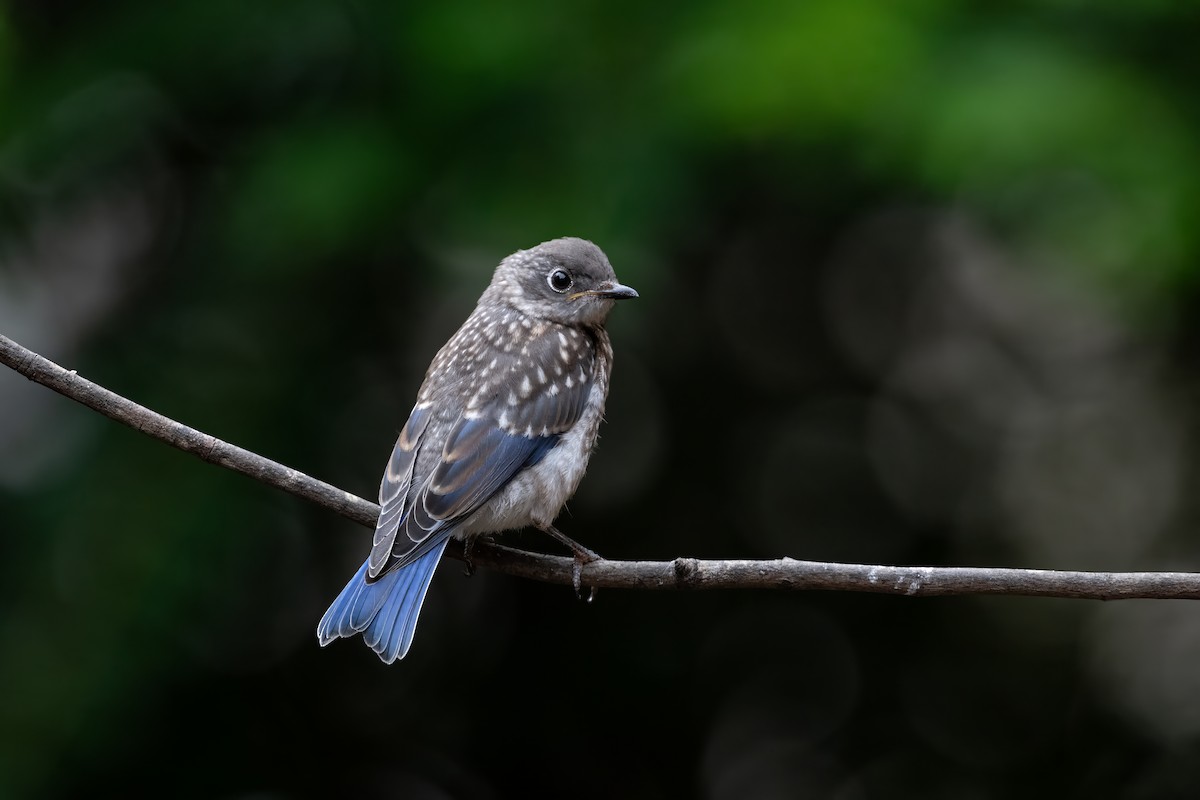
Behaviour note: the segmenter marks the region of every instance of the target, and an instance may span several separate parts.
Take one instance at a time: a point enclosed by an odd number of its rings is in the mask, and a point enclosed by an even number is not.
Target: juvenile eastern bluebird
[[[551,524],[580,482],[595,442],[606,399],[613,355],[604,323],[616,300],[637,297],[636,291],[619,283],[605,254],[590,241],[562,237],[513,254],[501,261],[472,314],[433,359],[408,419],[394,447],[380,486],[381,509],[370,555],[320,620],[317,631],[320,645],[359,633],[386,664],[407,654],[428,586],[450,536],[462,539],[532,525],[571,545],[578,559],[589,553],[560,533]]]

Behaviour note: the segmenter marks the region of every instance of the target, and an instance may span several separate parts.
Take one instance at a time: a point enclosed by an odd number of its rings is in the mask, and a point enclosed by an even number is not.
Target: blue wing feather
[[[465,445],[467,452],[464,457],[455,459],[444,458],[435,471],[425,496],[424,507],[434,518],[446,520],[464,517],[478,508],[523,469],[538,461],[560,439],[558,435],[528,437],[505,432],[488,419],[469,420],[464,419],[447,441],[446,452],[449,456]]]
[[[381,571],[400,568],[423,556],[428,547],[427,541],[438,535],[449,534],[457,523],[469,517],[524,469],[539,462],[559,442],[559,435],[529,437],[507,433],[485,419],[463,419],[456,424],[445,445],[443,458],[425,486],[417,495],[401,528],[413,544],[407,552],[398,547],[405,537],[398,535],[391,559]]]

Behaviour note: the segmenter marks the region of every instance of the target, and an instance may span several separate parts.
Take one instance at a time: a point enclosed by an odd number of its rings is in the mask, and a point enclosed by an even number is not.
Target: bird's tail
[[[350,637],[359,632],[364,632],[364,641],[386,664],[405,657],[411,644],[420,612],[429,584],[448,541],[447,537],[415,561],[392,571],[370,584],[366,579],[368,566],[365,562],[324,614],[317,628],[319,642],[322,648],[338,637]]]

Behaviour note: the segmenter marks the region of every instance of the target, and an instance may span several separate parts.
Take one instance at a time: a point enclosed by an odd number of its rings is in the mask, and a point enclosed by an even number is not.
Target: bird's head
[[[527,250],[518,251],[502,261],[496,271],[489,291],[530,317],[569,325],[602,324],[617,300],[638,297],[635,290],[618,282],[606,255],[592,242],[577,238],[570,237],[547,241]]]

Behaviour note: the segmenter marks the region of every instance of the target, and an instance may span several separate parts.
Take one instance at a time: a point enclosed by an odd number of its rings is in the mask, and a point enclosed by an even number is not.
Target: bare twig
[[[41,384],[110,418],[209,462],[241,473],[332,510],[352,520],[373,528],[380,509],[375,504],[251,452],[179,423],[97,385],[0,335],[0,361],[31,380]]]
[[[785,558],[774,560],[705,560],[679,558],[664,562],[597,560],[583,566],[582,584],[599,588],[676,589],[788,589],[858,591],[915,596],[994,594],[1112,600],[1136,598],[1200,599],[1200,573],[1162,572],[1111,573],[995,568],[887,566],[804,561]],[[153,412],[67,370],[0,335],[0,362],[30,379],[126,425],[209,462],[231,469],[324,507],[372,529],[380,509],[374,503]],[[573,558],[531,553],[480,540],[472,547],[472,562],[516,576],[565,585],[571,585]],[[452,555],[461,559],[461,550],[454,541]]]

